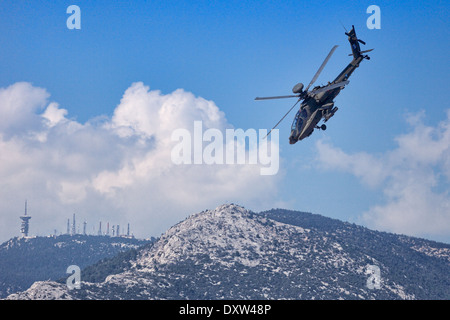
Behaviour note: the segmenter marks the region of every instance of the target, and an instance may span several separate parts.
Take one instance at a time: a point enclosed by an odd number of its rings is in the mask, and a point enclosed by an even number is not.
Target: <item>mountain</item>
[[[450,299],[450,245],[416,238],[375,231],[356,225],[308,213],[277,209],[255,213],[233,204],[226,204],[215,209],[194,214],[172,227],[154,243],[138,249],[135,255],[119,258],[117,264],[128,266],[94,282],[87,282],[83,277],[85,270],[81,271],[81,288],[69,290],[64,282],[44,281],[35,283],[26,291],[10,295],[8,299],[216,299],[440,299]],[[108,261],[104,261],[91,267],[103,270]]]
[[[113,257],[119,253],[124,251],[128,252],[150,242],[150,241],[131,238],[119,237],[97,236],[75,234],[77,235],[65,235],[46,237],[41,237],[13,238],[5,242],[0,245],[0,298],[4,298],[11,293],[27,289],[36,281],[43,280],[56,280],[67,276],[66,271],[70,265],[76,265],[82,268],[93,264],[102,259]]]

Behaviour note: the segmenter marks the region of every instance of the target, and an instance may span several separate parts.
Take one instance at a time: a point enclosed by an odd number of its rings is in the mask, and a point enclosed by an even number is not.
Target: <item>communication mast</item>
[[[22,219],[21,227],[21,231],[22,237],[28,237],[29,227],[29,221],[31,218],[31,216],[27,216],[27,201],[25,201],[25,212],[23,216],[20,216],[21,221]]]
[[[72,233],[70,234],[75,235],[76,233],[76,229],[75,216],[75,212],[73,215],[72,231]]]

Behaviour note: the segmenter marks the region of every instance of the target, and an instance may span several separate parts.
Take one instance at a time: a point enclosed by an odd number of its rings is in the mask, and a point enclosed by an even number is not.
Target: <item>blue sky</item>
[[[447,168],[449,152],[445,150],[449,106],[448,79],[449,26],[448,19],[448,3],[440,1],[308,1],[133,1],[15,1],[7,0],[0,3],[0,88],[6,88],[18,82],[28,82],[35,88],[43,88],[47,94],[44,105],[34,109],[36,114],[42,113],[50,102],[56,102],[73,123],[84,125],[99,119],[111,119],[127,90],[136,82],[141,82],[151,90],[160,90],[162,95],[171,95],[177,88],[214,102],[228,123],[236,128],[271,128],[295,101],[253,101],[256,96],[289,94],[297,82],[308,83],[333,45],[340,45],[315,84],[323,84],[332,79],[351,61],[349,45],[341,23],[348,29],[354,24],[359,37],[367,43],[365,49],[376,48],[350,78],[350,83],[335,100],[340,111],[328,123],[327,132],[316,132],[309,138],[292,146],[287,143],[294,110],[279,127],[281,164],[279,174],[271,180],[250,180],[259,185],[267,184],[271,193],[270,202],[259,201],[257,189],[247,200],[233,197],[232,192],[214,201],[239,202],[250,209],[261,210],[281,206],[363,224],[380,230],[404,233],[449,242],[450,228],[419,227],[426,214],[403,227],[401,222],[382,220],[380,211],[392,212],[402,200],[410,199],[400,191],[393,191],[392,186],[403,183],[396,180],[404,168],[397,163],[410,145],[417,146],[416,155],[425,150],[411,141],[426,134],[441,152],[427,162],[417,161],[421,173],[432,172],[426,203],[444,202],[437,209],[440,223],[449,221],[450,210],[447,206],[450,189]],[[57,210],[87,211],[91,202],[54,200],[52,195],[30,190],[4,200],[10,210],[21,213],[24,198],[29,198],[30,205],[46,224],[54,218],[44,206]],[[339,161],[351,162],[360,157],[388,172],[382,181],[374,181]],[[188,212],[170,215],[171,219],[147,229],[154,235],[193,212],[215,204],[201,200],[185,208]],[[141,223],[126,207],[133,198],[124,196],[119,205],[108,204],[107,198],[101,198],[102,205],[115,213],[114,220],[122,215],[136,224]],[[70,30],[66,28],[67,6],[77,4],[81,10],[81,30]],[[377,4],[381,10],[381,30],[369,30],[366,26],[367,6]],[[13,236],[18,218],[11,213],[4,219],[1,240]],[[52,229],[63,229],[65,221],[71,214],[60,213]],[[148,220],[165,219],[159,214],[149,209]],[[325,157],[331,154],[342,156],[334,163]],[[17,177],[25,175],[29,167],[25,166],[17,171]],[[1,187],[13,191],[21,188],[3,183]],[[133,209],[152,208],[151,202]],[[107,213],[91,219],[108,219]],[[35,225],[36,233],[48,231]],[[409,144],[398,145],[400,136]],[[170,210],[181,210],[181,206]]]

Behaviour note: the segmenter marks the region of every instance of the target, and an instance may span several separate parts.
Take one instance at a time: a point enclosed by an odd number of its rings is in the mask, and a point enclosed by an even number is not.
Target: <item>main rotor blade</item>
[[[338,46],[339,45],[335,45],[331,50],[320,67],[311,81],[307,87],[304,91],[307,92],[310,87],[317,79],[325,66]]]
[[[347,80],[345,81],[344,81],[330,85],[326,86],[322,88],[320,88],[316,90],[311,91],[311,94],[317,94],[331,90],[336,89],[334,88],[342,87],[348,84],[350,82]]]
[[[299,95],[287,95],[285,96],[280,96],[264,97],[256,97],[255,100],[264,100],[275,99],[290,98],[295,97],[299,97]]]
[[[278,122],[267,134],[263,139],[265,139],[281,122],[291,111],[297,104],[301,99],[298,99],[297,101],[289,110]]]

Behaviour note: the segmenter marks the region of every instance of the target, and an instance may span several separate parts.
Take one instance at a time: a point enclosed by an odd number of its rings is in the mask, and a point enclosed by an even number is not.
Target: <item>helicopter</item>
[[[352,52],[349,56],[353,55],[353,59],[343,71],[337,76],[335,80],[324,86],[316,86],[309,92],[310,87],[314,84],[327,63],[338,46],[336,44],[331,50],[316,73],[311,81],[305,89],[302,83],[298,83],[293,87],[292,91],[294,95],[263,97],[256,97],[255,100],[261,100],[291,98],[298,98],[298,100],[280,120],[269,132],[266,137],[271,133],[301,100],[300,108],[293,121],[289,138],[289,143],[293,144],[311,135],[315,129],[324,130],[327,128],[325,124],[335,114],[338,109],[334,104],[334,100],[339,93],[349,83],[348,79],[355,69],[359,67],[360,62],[365,59],[370,60],[370,57],[366,54],[374,49],[361,51],[359,43],[366,44],[363,40],[358,39],[353,25],[351,30],[345,33],[348,37]],[[320,126],[317,124],[323,119],[324,123]]]

